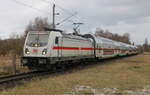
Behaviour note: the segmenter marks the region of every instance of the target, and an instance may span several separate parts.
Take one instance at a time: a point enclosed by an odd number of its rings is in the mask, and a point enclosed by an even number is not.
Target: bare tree
[[[146,37],[145,42],[143,45],[144,51],[149,52],[150,52],[150,45],[148,45],[148,39]]]
[[[52,28],[52,25],[48,23],[48,19],[46,18],[36,17],[38,18],[35,18],[33,22],[31,20],[29,23],[25,30],[25,31],[24,35],[18,35],[14,32],[12,32],[9,38],[10,39],[0,40],[0,55],[6,55],[10,53],[12,52],[10,51],[14,51],[17,55],[22,55],[23,44],[24,44],[26,34],[30,31],[41,31],[45,28],[44,27]]]
[[[36,17],[34,20],[35,21],[30,21],[28,25],[25,30],[25,37],[29,31],[43,31],[44,29],[44,27],[52,28],[52,24],[49,23],[47,18]]]
[[[97,28],[95,34],[97,36],[99,36],[111,39],[117,41],[123,42],[129,44],[131,44],[130,39],[130,34],[128,33],[123,34],[123,36],[116,34],[111,33],[109,30],[104,30],[100,28]]]
[[[124,35],[123,33],[123,37],[122,42],[129,44],[131,44],[130,39],[130,34],[129,33],[125,33]]]

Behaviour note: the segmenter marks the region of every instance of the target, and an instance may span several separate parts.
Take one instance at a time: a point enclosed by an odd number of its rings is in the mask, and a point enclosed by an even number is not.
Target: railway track
[[[38,76],[41,76],[51,73],[47,71],[29,71],[31,72],[21,73],[20,73],[12,75],[1,76],[0,79],[0,86],[2,84],[15,82],[21,80],[30,78]]]

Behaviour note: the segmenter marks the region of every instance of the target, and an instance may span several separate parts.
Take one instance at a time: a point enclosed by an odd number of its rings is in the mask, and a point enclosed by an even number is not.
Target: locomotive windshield
[[[27,39],[27,46],[36,47],[42,47],[47,45],[48,44],[49,34],[43,34],[45,33],[41,34],[29,34],[28,38]]]

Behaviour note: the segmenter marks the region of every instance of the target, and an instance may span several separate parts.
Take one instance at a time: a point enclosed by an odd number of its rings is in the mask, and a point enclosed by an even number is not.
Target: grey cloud
[[[110,31],[119,33],[121,34],[125,32],[130,32],[131,34],[132,40],[134,40],[138,42],[143,42],[143,40],[146,37],[150,38],[150,34],[146,31],[150,31],[149,25],[150,21],[150,11],[149,13],[150,5],[150,0],[55,0],[56,4],[60,5],[64,8],[72,12],[72,13],[77,12],[78,12],[78,14],[81,19],[79,19],[73,18],[72,20],[83,22],[86,24],[81,27],[81,30],[85,33],[89,32],[94,28],[98,27],[102,27],[110,29]],[[1,28],[0,33],[0,37],[6,38],[7,37],[13,32],[15,31],[20,34],[20,31],[24,31],[25,27],[28,23],[29,21],[33,19],[37,16],[47,17],[51,20],[51,5],[42,1],[43,0],[17,0],[24,3],[35,7],[43,11],[45,13],[37,11],[31,8],[26,7],[16,3],[12,0],[3,0],[0,4],[0,12],[1,10],[0,17],[0,24]],[[67,14],[61,10],[62,9],[57,8],[57,12],[60,12],[60,16],[57,16],[57,22],[58,22],[69,16],[69,14]],[[62,28],[65,30],[69,29],[69,31],[72,27],[72,25],[69,21],[69,23],[63,23],[63,25],[57,28]],[[141,33],[143,28],[144,31],[145,29],[144,33]],[[46,0],[50,2],[52,1],[50,0]],[[139,35],[143,35],[141,38]],[[143,36],[146,34],[147,33],[147,36]]]
[[[146,16],[150,16],[149,10],[148,9],[150,8],[149,3],[150,5],[150,1],[148,0],[142,1],[144,0],[110,0],[112,1],[108,0],[94,0],[94,1],[92,0],[88,1],[86,0],[82,0],[82,1],[85,6],[72,6],[73,8],[78,7],[75,9],[79,11],[81,16],[85,17],[86,19],[90,18],[94,18],[96,22],[97,20],[98,22],[98,20],[104,23],[105,24],[112,24],[116,23],[121,20],[124,21],[128,20],[129,19],[136,19]],[[95,2],[95,3],[90,2],[92,1]],[[78,0],[76,0],[77,3]]]

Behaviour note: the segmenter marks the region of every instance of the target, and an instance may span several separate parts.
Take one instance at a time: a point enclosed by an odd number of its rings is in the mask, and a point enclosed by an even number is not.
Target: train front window
[[[27,45],[33,47],[42,47],[47,45],[48,44],[49,34],[29,34],[28,38],[27,39]]]

